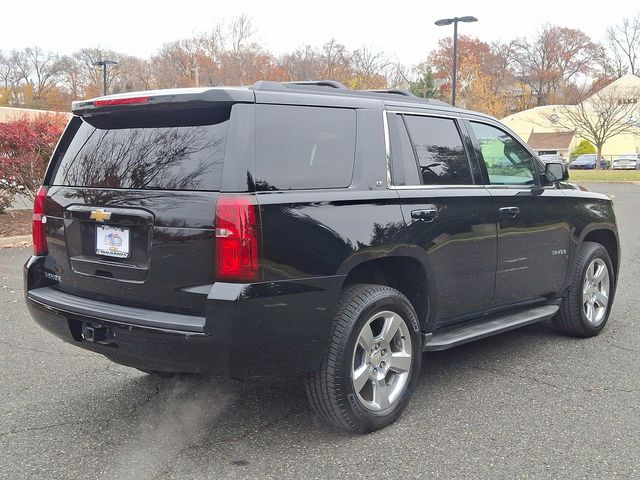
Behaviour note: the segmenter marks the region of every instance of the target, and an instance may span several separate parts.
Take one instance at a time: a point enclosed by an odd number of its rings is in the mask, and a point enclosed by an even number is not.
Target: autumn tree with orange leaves
[[[465,108],[482,111],[498,117],[503,116],[507,113],[508,105],[505,99],[505,91],[512,80],[512,75],[509,69],[509,49],[501,44],[490,45],[478,39],[463,35],[458,38],[458,70],[457,75],[459,104]],[[429,53],[427,64],[434,69],[434,76],[440,83],[440,96],[443,100],[449,101],[452,81],[451,75],[452,69],[452,38],[440,39],[438,48]]]

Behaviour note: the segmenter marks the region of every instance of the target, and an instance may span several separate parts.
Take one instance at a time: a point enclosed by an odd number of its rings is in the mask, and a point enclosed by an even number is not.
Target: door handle
[[[511,206],[509,207],[502,207],[498,209],[501,214],[510,218],[515,218],[520,212],[520,211],[519,207]]]
[[[439,210],[436,208],[426,208],[428,209],[411,210],[411,218],[425,222],[431,222],[435,220],[439,215]]]

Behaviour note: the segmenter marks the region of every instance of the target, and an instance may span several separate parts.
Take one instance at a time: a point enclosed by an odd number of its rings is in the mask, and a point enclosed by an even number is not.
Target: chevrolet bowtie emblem
[[[91,211],[90,217],[89,218],[97,221],[98,222],[104,222],[104,220],[109,220],[111,216],[111,212],[108,212],[102,209],[96,209],[98,210]]]

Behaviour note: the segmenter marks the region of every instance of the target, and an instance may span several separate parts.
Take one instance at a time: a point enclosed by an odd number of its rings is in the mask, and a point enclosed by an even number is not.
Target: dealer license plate
[[[101,255],[120,258],[125,258],[129,257],[130,250],[129,247],[129,229],[110,226],[96,226],[96,254]]]

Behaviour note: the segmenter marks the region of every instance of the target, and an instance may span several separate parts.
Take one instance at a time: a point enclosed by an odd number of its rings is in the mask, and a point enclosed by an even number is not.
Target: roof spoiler
[[[125,110],[131,111],[146,106],[166,104],[167,106],[183,104],[200,104],[214,103],[230,105],[236,103],[252,103],[256,100],[252,91],[240,88],[182,88],[176,89],[134,92],[105,96],[92,99],[72,102],[72,112],[77,115],[84,115]]]

